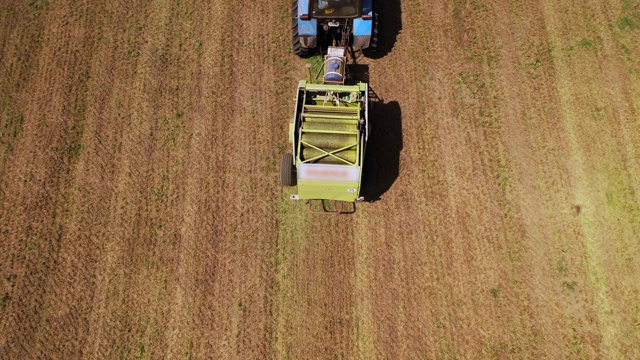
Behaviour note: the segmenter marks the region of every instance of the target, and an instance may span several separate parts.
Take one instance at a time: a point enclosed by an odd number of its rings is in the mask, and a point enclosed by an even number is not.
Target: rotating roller
[[[320,148],[325,149],[336,149],[344,147],[351,145],[355,145],[357,142],[357,134],[338,134],[316,133],[303,133],[301,139],[302,142],[308,143]]]
[[[303,122],[303,130],[316,130],[339,131],[352,131],[357,132],[357,125],[355,126],[351,124],[330,123],[320,122]]]

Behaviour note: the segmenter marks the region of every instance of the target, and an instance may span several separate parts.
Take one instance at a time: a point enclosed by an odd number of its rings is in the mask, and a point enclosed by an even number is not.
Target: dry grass
[[[640,236],[640,73],[638,32],[640,5],[633,1],[562,4],[555,2],[464,1],[436,4],[409,0],[388,2],[381,20],[391,20],[381,41],[392,52],[369,62],[372,85],[385,96],[375,137],[385,191],[380,201],[362,206],[354,216],[322,217],[307,214],[302,204],[292,204],[277,179],[296,79],[305,77],[304,62],[289,53],[289,2],[112,2],[102,5],[39,1],[11,2],[0,15],[0,315],[0,352],[9,358],[336,358],[635,358],[640,357],[640,271],[638,243]]]

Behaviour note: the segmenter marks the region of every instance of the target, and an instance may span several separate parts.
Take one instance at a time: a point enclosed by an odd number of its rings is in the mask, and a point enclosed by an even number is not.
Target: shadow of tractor
[[[377,52],[371,56],[374,59],[379,59],[390,53],[395,44],[398,35],[402,29],[402,19],[401,0],[399,0],[376,1],[378,17],[378,37]]]

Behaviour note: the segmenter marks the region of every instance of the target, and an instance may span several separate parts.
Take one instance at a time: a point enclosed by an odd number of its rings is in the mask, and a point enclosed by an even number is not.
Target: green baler
[[[363,179],[363,171],[365,160],[365,153],[369,131],[369,111],[368,84],[360,82],[353,85],[345,85],[338,81],[327,81],[325,71],[325,82],[320,84],[303,81],[299,82],[294,116],[289,125],[289,140],[292,145],[292,154],[285,154],[282,159],[281,167],[282,185],[289,186],[297,185],[298,194],[290,196],[294,200],[329,200],[352,202],[364,200],[364,189],[372,179]],[[331,70],[339,70],[334,66]]]

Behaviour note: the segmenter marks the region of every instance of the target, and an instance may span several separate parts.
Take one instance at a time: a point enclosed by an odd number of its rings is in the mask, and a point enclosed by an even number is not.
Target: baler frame
[[[294,117],[290,125],[290,140],[292,144],[292,166],[296,169],[299,194],[291,195],[293,200],[332,200],[350,203],[363,200],[361,192],[364,158],[369,131],[368,120],[368,83],[359,83],[352,85],[318,84],[302,80],[299,84]],[[323,201],[322,206],[324,212],[335,213],[335,211],[327,211],[327,204]],[[337,213],[345,213],[343,206]]]

